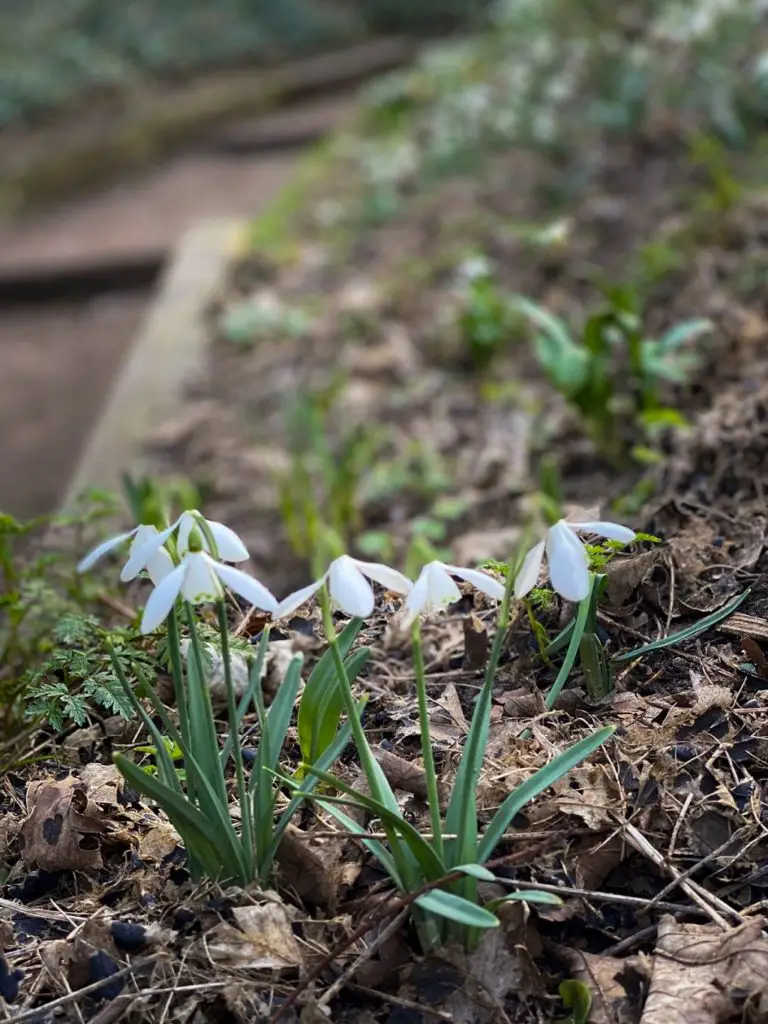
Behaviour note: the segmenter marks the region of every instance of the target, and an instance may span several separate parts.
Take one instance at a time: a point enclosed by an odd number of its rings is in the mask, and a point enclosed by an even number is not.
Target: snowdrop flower
[[[154,584],[161,582],[175,566],[171,557],[163,545],[164,541],[160,539],[161,535],[154,526],[142,524],[130,531],[119,534],[104,541],[98,545],[77,564],[77,571],[81,573],[89,570],[104,556],[131,539],[128,561],[121,573],[121,578],[125,581],[135,578],[144,568]],[[142,563],[134,572],[132,567],[136,561],[137,553]],[[130,575],[124,575],[130,567]],[[143,557],[146,550],[148,557]]]
[[[515,598],[522,598],[535,587],[546,550],[550,579],[553,589],[568,601],[579,602],[586,598],[590,588],[588,555],[578,532],[591,534],[628,544],[637,536],[631,529],[611,522],[597,521],[571,522],[563,518],[548,529],[546,536],[527,553],[514,584]]]
[[[404,616],[401,623],[405,627],[410,626],[418,616],[440,609],[459,600],[462,595],[452,576],[456,576],[468,583],[496,601],[504,598],[504,586],[491,576],[478,570],[468,569],[446,564],[439,561],[432,561],[423,567],[417,580],[410,590],[404,604]]]
[[[279,603],[272,616],[276,619],[287,616],[296,610],[321,588],[327,580],[331,601],[348,615],[361,618],[369,617],[374,607],[374,594],[369,579],[397,593],[407,594],[412,586],[412,582],[399,572],[383,564],[362,561],[344,554],[333,561],[327,571],[320,579],[290,595]]]
[[[215,556],[226,562],[241,562],[250,558],[247,550],[235,532],[221,523],[205,519],[198,513],[186,510],[165,530],[161,532],[154,531],[154,535],[148,536],[143,545],[136,545],[122,570],[120,578],[124,582],[128,582],[136,577],[156,556],[166,542],[175,532],[177,533],[176,546],[179,557],[183,558],[190,550],[190,541],[194,533],[196,549],[200,549],[213,556],[205,533],[200,524],[204,522],[215,543],[216,549]]]
[[[193,604],[219,601],[223,598],[225,586],[257,608],[274,613],[277,607],[277,600],[267,588],[254,578],[236,568],[222,564],[204,550],[186,550],[180,562],[154,589],[146,603],[140,628],[142,633],[150,633],[166,619],[178,597]]]

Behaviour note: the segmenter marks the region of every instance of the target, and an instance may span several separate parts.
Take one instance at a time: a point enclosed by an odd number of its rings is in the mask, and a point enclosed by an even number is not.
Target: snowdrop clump
[[[389,566],[343,555],[335,559],[321,577],[279,601],[260,581],[227,563],[247,561],[249,554],[237,534],[223,524],[205,519],[199,512],[186,511],[163,532],[145,524],[101,542],[77,565],[81,573],[93,567],[101,558],[130,541],[128,557],[119,576],[125,583],[145,572],[154,585],[142,617],[141,632],[150,633],[166,619],[179,598],[193,604],[220,601],[228,588],[257,608],[270,613],[275,621],[290,615],[326,586],[331,605],[352,617],[368,618],[374,610],[375,598],[372,581],[404,598],[402,618],[403,626],[459,600],[462,595],[453,577],[463,580],[493,600],[502,601],[505,587],[487,572],[433,561],[424,566],[415,582]],[[526,555],[514,581],[514,596],[520,600],[535,587],[546,555],[551,586],[565,601],[580,602],[589,595],[589,559],[581,534],[590,534],[627,544],[636,538],[635,532],[624,526],[607,521],[562,519],[552,525]]]
[[[343,781],[328,771],[352,737],[368,787],[365,794],[346,789],[382,820],[391,853],[378,843],[372,850],[401,892],[417,894],[418,914],[414,920],[425,949],[438,948],[458,936],[468,948],[476,929],[498,927],[498,917],[478,900],[477,877],[494,879],[485,866],[519,808],[610,739],[614,727],[606,726],[574,744],[527,780],[525,793],[511,792],[482,831],[476,815],[475,789],[482,766],[489,729],[493,688],[509,617],[513,581],[510,573],[504,586],[488,573],[436,561],[426,564],[415,582],[389,566],[340,555],[319,578],[279,602],[262,583],[227,562],[245,562],[249,553],[236,533],[196,511],[186,511],[164,531],[145,524],[103,542],[79,563],[84,572],[110,552],[131,544],[120,577],[128,582],[144,572],[153,584],[140,627],[148,633],[168,618],[169,658],[178,713],[178,741],[187,774],[182,785],[157,725],[115,659],[118,680],[152,740],[157,760],[157,776],[147,773],[126,754],[115,754],[116,766],[133,787],[162,807],[185,841],[193,878],[232,879],[243,885],[268,879],[285,829],[302,802],[318,784],[340,789]],[[332,613],[334,605],[352,618],[353,635],[375,608],[374,582],[403,598],[402,619],[412,630],[415,685],[431,834],[421,836],[401,815],[397,799],[371,748],[360,713],[365,705],[354,696],[345,640],[336,634]],[[444,820],[430,732],[427,680],[418,620],[460,599],[458,578],[500,604],[498,625]],[[264,629],[255,666],[234,669],[224,597],[226,587],[279,621],[318,593],[333,672],[310,675],[299,703],[299,732],[304,774],[300,789],[278,817],[276,776],[301,684],[301,655],[294,655],[267,714],[258,687],[266,654],[269,626]],[[589,570],[577,530],[628,540],[634,533],[613,523],[560,521],[527,556],[514,589],[523,591],[534,584],[546,549],[553,584],[573,600]],[[220,655],[215,651],[228,708],[229,734],[222,749],[204,665],[204,644],[188,605],[213,601],[218,607]],[[261,738],[251,771],[246,772],[241,731],[243,709],[252,700],[259,715]],[[322,748],[307,755],[301,727],[305,698],[310,701],[305,712],[327,737]],[[347,826],[350,820],[334,796],[316,795],[326,812]],[[457,869],[462,876],[458,892],[441,893],[439,881]],[[180,598],[186,605],[189,638],[181,639],[176,608]],[[552,902],[552,895],[530,891],[512,893],[508,898]],[[238,810],[233,816],[227,770],[232,759]],[[146,695],[162,722],[167,712],[150,687]]]

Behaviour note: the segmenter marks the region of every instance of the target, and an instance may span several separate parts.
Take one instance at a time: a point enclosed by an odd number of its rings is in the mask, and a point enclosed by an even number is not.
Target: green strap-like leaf
[[[346,794],[349,799],[315,796],[317,802],[324,804],[328,801],[359,807],[366,810],[380,818],[386,829],[391,830],[404,842],[419,865],[426,879],[432,881],[443,876],[447,873],[445,865],[428,841],[398,812],[393,812],[389,807],[369,796],[358,792],[341,780],[329,773],[320,771],[314,766],[308,766],[307,770],[318,777],[324,782]],[[411,872],[405,869],[405,862],[398,855],[398,844],[391,843],[393,855],[397,861],[401,874],[406,875]]]
[[[221,765],[225,767],[232,752],[234,735],[238,735],[244,717],[252,703],[257,704],[257,688],[261,689],[264,662],[266,655],[270,629],[266,628],[263,632],[257,650],[256,657],[250,667],[248,687],[239,702],[237,710],[237,720],[235,726],[230,722],[230,734],[226,739],[220,752]]]
[[[209,820],[183,796],[144,771],[123,755],[115,754],[114,760],[117,767],[132,787],[157,803],[166,813],[185,843],[191,842],[207,874],[214,879],[236,879],[245,883],[250,880],[245,878],[241,856],[233,856],[232,843],[221,842],[221,834],[215,822]]]
[[[537,890],[519,890],[496,899],[490,901],[485,905],[487,909],[494,911],[501,905],[508,902],[520,901],[537,904],[559,906],[564,902],[554,894]]]
[[[608,740],[615,730],[615,726],[608,726],[579,741],[536,772],[509,795],[498,809],[480,841],[477,859],[480,863],[485,863],[490,858],[512,820],[527,803],[554,783],[589,756],[601,745]]]
[[[485,929],[499,926],[499,919],[489,911],[455,894],[438,889],[423,894],[414,901],[421,909],[448,919],[464,926]]]
[[[703,618],[693,625],[669,636],[647,644],[615,657],[611,660],[617,662],[622,662],[642,656],[688,640],[713,627],[727,618],[738,609],[751,593],[751,588],[749,588],[720,609]]]

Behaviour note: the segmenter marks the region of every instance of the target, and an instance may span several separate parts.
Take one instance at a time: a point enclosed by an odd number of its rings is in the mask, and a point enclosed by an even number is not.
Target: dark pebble
[[[111,977],[117,973],[119,969],[110,955],[103,950],[99,950],[89,957],[89,983],[95,983]],[[96,998],[111,1000],[120,995],[124,987],[125,980],[121,977],[100,987],[96,994]]]
[[[24,976],[24,972],[18,968],[11,972],[4,956],[0,955],[0,996],[7,1003],[13,1003],[18,996],[20,983]]]
[[[111,934],[118,948],[126,952],[135,952],[143,948],[146,943],[146,929],[144,925],[133,922],[112,921],[111,926]]]

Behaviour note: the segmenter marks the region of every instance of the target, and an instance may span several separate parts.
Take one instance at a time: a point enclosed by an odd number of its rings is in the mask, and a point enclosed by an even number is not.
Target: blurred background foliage
[[[271,63],[355,41],[377,33],[437,33],[474,22],[488,5],[482,0],[317,0],[132,0],[126,3],[102,0],[4,0],[0,8],[0,128],[42,116],[89,93],[105,90],[129,91],[151,78],[170,78],[217,67]]]

